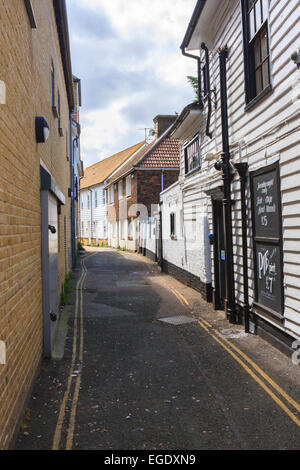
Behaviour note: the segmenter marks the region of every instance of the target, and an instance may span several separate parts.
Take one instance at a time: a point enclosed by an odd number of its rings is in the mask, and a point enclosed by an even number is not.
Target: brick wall
[[[40,162],[41,160],[55,179],[66,197],[67,205],[62,207],[60,219],[59,287],[63,283],[66,272],[70,266],[70,203],[67,190],[69,186],[69,163],[66,157],[66,134],[69,125],[68,114],[68,105],[57,31],[52,0],[32,0],[37,25],[37,29],[31,29],[23,0],[0,0],[1,27],[0,32],[0,79],[6,83],[6,104],[0,106],[0,308],[0,339],[6,343],[7,353],[7,365],[0,365],[0,449],[8,448],[14,436],[22,415],[22,411],[42,357],[42,327],[41,229],[40,188]],[[56,97],[59,88],[61,100],[61,120],[64,136],[58,134],[58,123],[52,112],[50,74],[51,60],[54,64]],[[49,140],[44,144],[35,144],[35,116],[45,116],[51,128]],[[63,233],[65,217],[67,234]],[[66,239],[66,251],[63,243]]]
[[[136,176],[138,183],[138,191],[137,195],[139,204],[144,204],[147,208],[150,218],[151,214],[151,206],[159,203],[160,198],[160,194],[162,190],[162,170],[136,170]],[[166,170],[164,173],[164,189],[166,189],[178,180],[179,175],[179,171],[171,171]]]

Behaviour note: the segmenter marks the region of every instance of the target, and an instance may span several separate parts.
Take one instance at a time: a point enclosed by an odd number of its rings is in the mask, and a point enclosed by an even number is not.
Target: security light
[[[44,117],[36,117],[36,139],[37,143],[45,143],[47,140],[49,136],[50,130],[49,125],[47,121]]]

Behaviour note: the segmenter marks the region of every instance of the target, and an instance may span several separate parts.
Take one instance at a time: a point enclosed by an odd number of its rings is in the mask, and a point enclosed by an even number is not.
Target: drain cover
[[[173,317],[163,318],[159,319],[159,321],[175,325],[180,325],[184,324],[193,323],[197,321],[197,320],[187,316],[175,316]]]

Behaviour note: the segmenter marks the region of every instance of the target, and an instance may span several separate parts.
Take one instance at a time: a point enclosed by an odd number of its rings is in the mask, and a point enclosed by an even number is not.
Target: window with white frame
[[[105,205],[106,203],[106,192],[103,188],[102,195],[102,205]]]
[[[122,198],[123,200],[123,180],[121,180],[120,182],[119,180],[118,187],[118,193],[120,201]]]
[[[132,217],[128,222],[128,239],[131,240],[133,239],[134,227],[134,220]]]
[[[132,192],[132,180],[131,175],[126,178],[126,195],[127,197],[131,196]]]
[[[95,208],[99,207],[98,206],[98,192],[96,189],[95,194]]]

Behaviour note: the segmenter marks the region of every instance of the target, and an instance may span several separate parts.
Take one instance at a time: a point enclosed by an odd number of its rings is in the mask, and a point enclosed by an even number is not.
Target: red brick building
[[[146,145],[131,159],[109,180],[106,188],[107,194],[108,246],[135,251],[139,251],[139,232],[140,222],[151,219],[152,214],[159,203],[159,194],[178,180],[179,172],[179,141],[169,139],[168,130],[178,116],[170,116],[160,115],[154,118],[156,137],[152,143]]]

